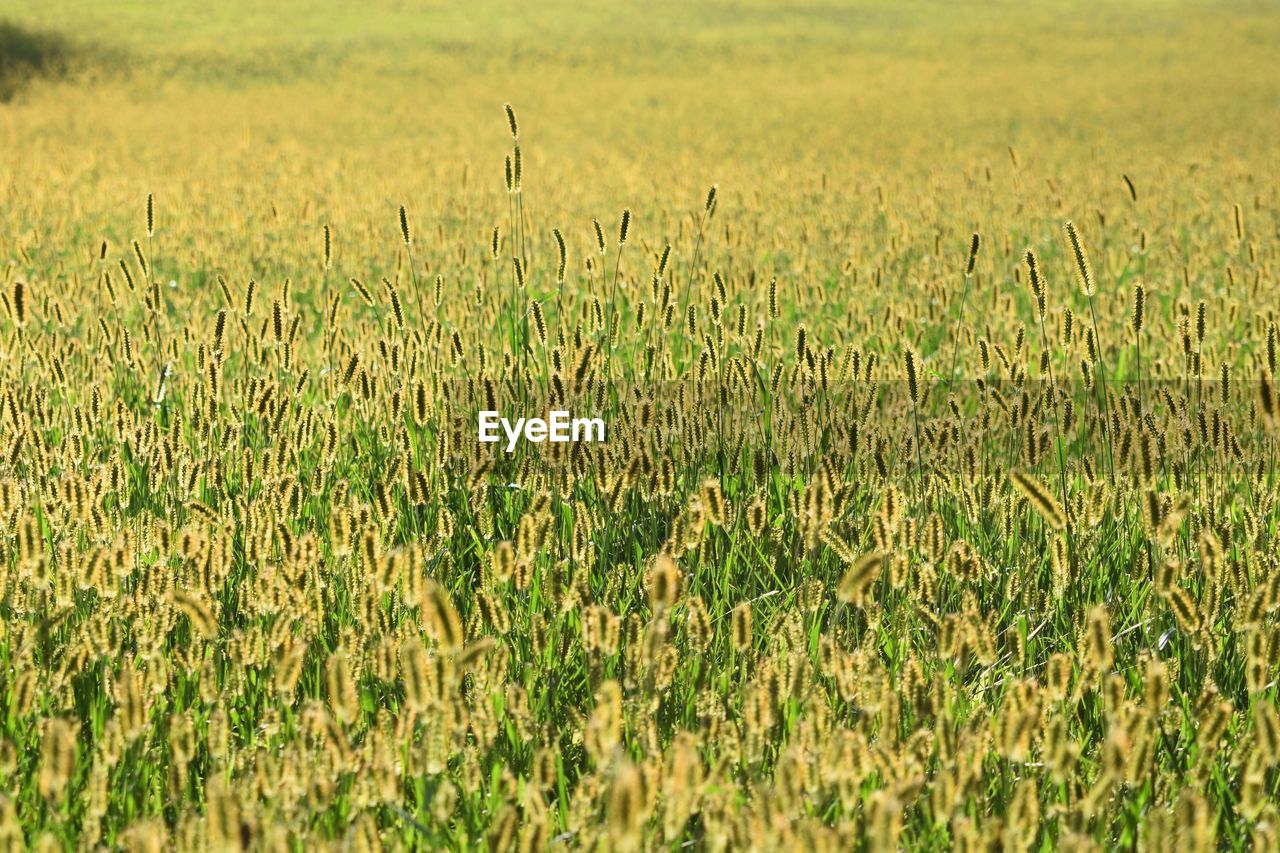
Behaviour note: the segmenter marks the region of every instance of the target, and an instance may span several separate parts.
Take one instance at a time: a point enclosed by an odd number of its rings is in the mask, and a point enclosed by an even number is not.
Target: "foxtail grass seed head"
[[[403,242],[407,249],[411,245],[411,237],[406,208],[402,204],[399,209],[399,221]]]
[[[980,247],[980,235],[975,232],[971,237],[965,269],[965,274],[966,278],[973,275]]]
[[[1280,415],[1280,402],[1277,398],[1277,391],[1274,378],[1270,375],[1261,375],[1258,380],[1258,405],[1266,425],[1271,428],[1276,426]]]
[[[545,346],[547,342],[547,327],[541,303],[537,300],[530,301],[530,309],[539,343]]]
[[[631,218],[631,213],[630,209],[624,209],[622,213],[619,229],[618,244],[620,247],[626,244]]]
[[[26,284],[21,278],[14,281],[12,292],[12,305],[14,322],[20,328],[25,325],[27,316],[26,307]]]
[[[140,243],[134,239],[132,246],[136,259],[144,277],[149,279],[151,274],[147,257],[144,253]]]
[[[886,562],[886,555],[879,553],[869,553],[849,560],[841,558],[848,564],[848,568],[837,586],[837,597],[840,601],[861,606],[866,593],[884,569]]]
[[[131,271],[126,261],[123,258],[119,260],[119,266],[125,279],[126,285],[132,294],[135,290],[135,282]]]
[[[1277,364],[1280,357],[1280,330],[1275,322],[1268,323],[1265,352],[1267,368],[1267,372],[1274,378],[1277,373]]]
[[[514,142],[519,140],[519,131],[515,111],[510,103],[505,103],[504,108],[511,136]]]
[[[1086,297],[1092,297],[1095,289],[1093,275],[1087,253],[1074,224],[1069,220],[1064,223],[1064,230],[1072,250],[1076,267],[1078,281],[1080,285],[1082,294]]]
[[[384,277],[383,282],[388,294],[393,316],[397,329],[403,331],[405,327],[405,318],[397,289],[391,281]]]
[[[1131,328],[1135,335],[1141,335],[1144,326],[1145,316],[1145,303],[1146,297],[1145,290],[1141,282],[1136,282],[1133,288],[1131,318]]]
[[[752,606],[750,602],[743,602],[733,609],[731,616],[732,644],[735,649],[740,652],[748,651],[752,646],[753,640],[753,617]]]
[[[912,346],[906,346],[903,353],[905,370],[909,396],[913,405],[918,405],[920,400],[918,355]]]
[[[593,219],[592,221],[595,233],[598,250],[601,255],[605,254],[606,249],[606,245],[604,233],[600,223],[597,219]]]
[[[565,275],[567,263],[567,254],[565,242],[562,234],[560,230],[557,228],[553,230],[553,235],[556,241],[558,255],[556,279],[557,283],[563,283],[565,279]]]
[[[283,308],[280,300],[274,300],[272,306],[272,319],[273,339],[278,346],[282,341],[284,333],[283,322]]]
[[[1062,531],[1067,526],[1067,516],[1057,498],[1033,475],[1021,471],[1015,470],[1010,472],[1010,479],[1048,526],[1055,531]]]
[[[1025,260],[1028,272],[1029,281],[1036,304],[1038,318],[1043,321],[1046,315],[1046,298],[1045,285],[1042,279],[1038,260],[1033,250],[1027,249],[1025,256]]]
[[[371,308],[375,306],[375,302],[371,293],[365,285],[360,280],[353,277],[348,280],[356,290],[365,305]]]

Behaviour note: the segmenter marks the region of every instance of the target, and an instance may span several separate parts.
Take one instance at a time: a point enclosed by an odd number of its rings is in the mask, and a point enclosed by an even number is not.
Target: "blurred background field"
[[[1280,80],[1271,51],[1280,43],[1280,18],[1273,3],[1193,3],[1154,0],[1120,3],[789,3],[745,2],[623,4],[370,2],[345,7],[326,3],[19,3],[3,0],[0,17],[35,39],[55,39],[70,74],[30,71],[0,112],[0,191],[5,199],[3,249],[10,263],[22,247],[43,263],[87,252],[94,239],[136,237],[140,199],[154,191],[162,212],[161,247],[182,243],[197,264],[242,276],[296,273],[274,244],[332,222],[346,248],[394,253],[395,207],[403,202],[427,228],[469,220],[478,246],[503,203],[501,104],[510,100],[522,112],[526,144],[526,203],[536,218],[588,239],[587,217],[607,218],[629,205],[653,243],[697,207],[707,186],[716,182],[739,227],[779,231],[781,243],[824,230],[838,243],[882,239],[871,225],[884,206],[927,206],[908,241],[935,229],[956,246],[979,224],[993,233],[1031,229],[1062,214],[1114,209],[1126,201],[1121,171],[1137,181],[1152,231],[1209,188],[1221,200],[1274,199],[1274,142],[1280,122]],[[839,244],[815,264],[828,274],[843,261]],[[1015,176],[1007,147],[1014,146],[1021,172],[1017,192],[1006,192]]]

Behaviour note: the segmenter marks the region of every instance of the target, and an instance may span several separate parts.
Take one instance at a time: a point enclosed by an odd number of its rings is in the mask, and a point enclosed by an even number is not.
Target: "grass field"
[[[0,1],[0,767],[0,845],[7,849],[867,849],[1273,849],[1280,845],[1280,468],[1278,173],[1280,3],[1142,0],[1126,3],[447,3],[49,2]],[[481,444],[477,413],[543,417],[557,408],[605,420],[605,444]]]

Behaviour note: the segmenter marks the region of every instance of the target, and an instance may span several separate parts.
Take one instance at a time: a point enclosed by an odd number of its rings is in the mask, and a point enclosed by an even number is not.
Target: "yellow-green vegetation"
[[[416,3],[0,2],[0,511],[0,845],[43,849],[712,848],[1272,849],[1280,845],[1280,567],[1278,177],[1280,8],[1271,3],[854,3]],[[561,408],[607,421],[607,444],[479,444],[479,410],[525,418]]]

